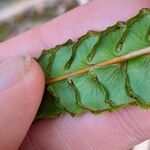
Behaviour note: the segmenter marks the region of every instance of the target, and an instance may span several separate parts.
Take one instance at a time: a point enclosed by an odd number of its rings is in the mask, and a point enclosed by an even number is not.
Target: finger
[[[32,60],[30,56],[19,56],[14,58],[13,58],[6,61],[0,64],[0,149],[3,150],[16,150],[19,146],[26,134],[26,133],[34,118],[42,97],[44,86],[44,78],[42,72],[40,68],[36,62]]]
[[[31,128],[25,140],[20,149],[21,150],[28,150],[31,146],[33,150],[40,149],[48,150],[50,149],[57,150],[61,149],[62,150],[74,150],[78,149],[97,150],[127,150],[131,148],[137,144],[149,138],[150,138],[150,119],[148,119],[150,115],[150,111],[145,111],[138,108],[128,107],[130,108],[120,110],[119,112],[109,113],[107,112],[97,116],[89,114],[85,114],[79,117],[73,118],[71,116],[67,115],[58,119],[39,121],[34,123]]]
[[[150,6],[150,1],[148,0],[135,0],[137,1],[129,0],[120,0],[118,3],[118,0],[94,0],[89,3],[85,5],[79,7],[43,25],[42,26],[22,34],[14,38],[7,41],[8,42],[1,43],[0,48],[0,61],[1,61],[11,56],[21,55],[25,53],[25,52],[29,53],[34,57],[38,57],[43,49],[47,49],[56,45],[57,44],[61,44],[65,42],[66,40],[71,39],[76,39],[87,32],[89,30],[102,30],[106,28],[107,27],[112,25],[118,21],[122,21],[126,20],[132,16],[134,16],[141,8]]]

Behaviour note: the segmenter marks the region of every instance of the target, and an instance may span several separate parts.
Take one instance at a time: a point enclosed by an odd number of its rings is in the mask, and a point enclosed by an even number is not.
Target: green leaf
[[[59,81],[61,82],[57,82],[56,84],[49,85],[48,89],[50,93],[51,92],[56,98],[56,99],[58,98],[60,102],[66,111],[70,112],[72,115],[77,114],[79,114],[83,112],[83,111],[80,107],[76,105],[76,97],[73,87],[68,83],[70,82],[63,81]]]
[[[132,94],[139,99],[142,104],[140,105],[149,105],[150,107],[150,56],[142,56],[142,57],[134,59],[130,61],[128,61],[128,66],[127,70],[129,81],[130,87],[132,91]]]
[[[38,60],[45,74],[47,87],[46,88],[42,103],[37,115],[37,118],[41,118],[54,117],[61,114],[65,111],[69,112],[72,116],[78,115],[86,111],[90,111],[93,113],[99,113],[103,111],[113,111],[123,106],[134,105],[138,105],[144,108],[150,107],[150,47],[150,40],[149,36],[150,32],[150,9],[142,9],[139,14],[125,22],[119,22],[113,26],[108,28],[104,31],[98,32],[94,31],[90,31],[75,42],[68,40],[65,44],[56,46],[55,48],[43,52]]]
[[[91,73],[87,73],[81,76],[73,77],[72,81],[73,81],[74,86],[77,92],[78,96],[77,102],[78,104],[79,105],[84,108],[92,111],[93,112],[99,112],[105,110],[110,109],[110,105],[105,102],[106,100],[106,93],[103,87],[98,81],[96,75]]]
[[[64,111],[63,107],[60,105],[59,101],[58,101],[46,90],[45,90],[43,98],[43,100],[38,111],[35,119],[48,118],[55,117],[61,115]]]

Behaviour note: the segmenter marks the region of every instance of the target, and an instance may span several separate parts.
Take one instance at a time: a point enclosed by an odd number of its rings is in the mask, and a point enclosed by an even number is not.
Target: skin
[[[40,68],[36,62],[32,60],[31,66],[21,79],[17,81],[15,79],[12,86],[4,90],[0,90],[0,149],[10,150],[16,150],[20,145],[20,150],[50,150],[48,149],[57,150],[74,150],[78,149],[97,150],[108,150],[112,149],[119,150],[126,150],[143,141],[150,138],[150,118],[149,120],[150,110],[143,110],[137,107],[130,107],[121,109],[117,112],[111,113],[106,112],[96,116],[89,113],[87,113],[77,118],[73,118],[67,114],[59,118],[46,120],[42,120],[32,123],[33,120],[40,103],[44,87],[44,77]],[[129,0],[94,0],[83,6],[77,8],[47,23],[0,44],[0,63],[10,58],[27,53],[34,57],[38,57],[43,49],[47,49],[56,45],[64,43],[67,39],[76,39],[87,32],[89,30],[102,30],[109,26],[113,25],[116,21],[120,20],[124,21],[133,16],[142,8],[146,7],[150,7],[150,0],[135,0],[137,1]]]

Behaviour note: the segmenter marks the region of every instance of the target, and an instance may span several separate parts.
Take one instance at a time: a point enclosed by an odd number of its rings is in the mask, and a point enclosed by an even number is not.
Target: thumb
[[[37,63],[29,56],[17,56],[19,57],[9,59],[3,63],[0,64],[0,149],[7,150],[16,150],[19,146],[24,138],[28,129],[32,122],[34,118],[42,97],[44,86],[44,78],[41,70]]]

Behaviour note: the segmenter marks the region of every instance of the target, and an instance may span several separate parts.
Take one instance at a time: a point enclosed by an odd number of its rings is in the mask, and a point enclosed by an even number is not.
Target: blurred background
[[[0,0],[0,42],[1,42],[9,38],[18,34],[19,33],[27,30],[43,23],[61,14],[78,6],[86,3],[91,0]]]
[[[0,42],[1,42],[20,33],[30,29],[43,23],[48,21],[61,14],[74,8],[78,6],[86,3],[90,1],[91,0],[0,0]],[[150,150],[150,145],[149,141],[146,141],[132,149],[133,150]]]

